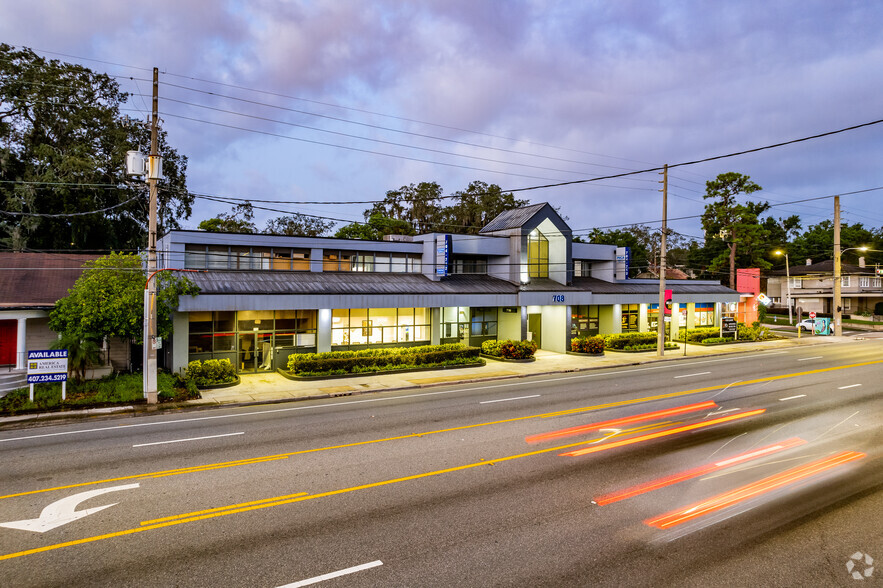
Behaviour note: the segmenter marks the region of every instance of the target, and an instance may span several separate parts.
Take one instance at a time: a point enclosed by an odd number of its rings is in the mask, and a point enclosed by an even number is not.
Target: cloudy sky
[[[121,2],[117,0],[0,0],[0,41],[115,75],[131,96],[129,115],[147,119],[152,67],[160,68],[160,114],[173,146],[189,157],[188,186],[199,194],[279,202],[262,206],[351,221],[361,220],[365,204],[297,204],[380,200],[388,190],[423,181],[437,181],[448,195],[478,179],[511,190],[593,178],[709,158],[824,133],[883,119],[883,4],[864,1],[702,1],[358,0],[301,1],[281,0]],[[806,226],[832,216],[832,199],[786,204],[798,200],[883,187],[883,123],[774,149],[672,169],[670,176],[669,217],[701,215],[706,181],[727,170],[747,174],[765,190],[752,196],[774,203],[774,216],[800,215]],[[517,192],[519,197],[560,207],[575,232],[639,222],[657,224],[661,216],[660,175],[649,174]],[[883,227],[882,189],[843,197],[844,221]],[[230,207],[199,199],[186,229]],[[697,218],[671,222],[673,228],[689,235],[701,235]],[[279,212],[260,212],[259,227]]]

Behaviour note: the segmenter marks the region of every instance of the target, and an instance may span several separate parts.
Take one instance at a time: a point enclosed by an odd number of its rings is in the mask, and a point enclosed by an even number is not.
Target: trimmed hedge
[[[658,333],[654,331],[652,332],[634,332],[604,335],[605,347],[608,349],[624,349],[627,347],[633,347],[641,345],[656,344],[657,342]]]
[[[354,351],[339,351],[290,355],[288,359],[288,370],[295,375],[330,375],[431,367],[475,363],[479,361],[479,349],[457,344],[434,345],[400,348],[365,349]]]
[[[489,340],[482,343],[481,352],[489,356],[498,357],[505,359],[526,359],[533,358],[537,349],[537,345],[534,341],[498,340]]]
[[[594,354],[602,354],[605,349],[605,339],[601,336],[593,336],[589,337],[578,337],[571,339],[571,352]]]
[[[235,382],[237,377],[235,368],[229,359],[211,359],[204,362],[196,360],[190,362],[185,370],[184,377],[184,381],[189,380],[194,382],[197,387],[202,387]]]
[[[689,330],[681,329],[678,336],[678,341],[684,341],[685,334],[689,343],[700,343],[708,339],[715,338],[720,338],[720,329],[713,327],[702,327],[704,328],[687,329]],[[728,337],[728,339],[732,339],[732,337]]]

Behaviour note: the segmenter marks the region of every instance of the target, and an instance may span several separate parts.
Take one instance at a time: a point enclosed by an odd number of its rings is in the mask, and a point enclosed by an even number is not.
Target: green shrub
[[[233,365],[229,359],[211,359],[204,362],[197,360],[191,361],[185,371],[182,381],[191,381],[198,387],[204,387],[208,386],[235,382],[237,376]]]
[[[501,357],[505,359],[526,359],[533,358],[537,349],[537,344],[533,341],[526,341],[506,340],[501,342],[500,349]]]
[[[455,364],[477,363],[480,348],[469,347],[457,344],[434,345],[402,348],[387,348],[339,351],[290,355],[288,359],[288,371],[298,375],[324,375],[386,371],[393,369],[404,369],[432,367]]]
[[[599,354],[604,352],[605,348],[605,339],[601,336],[593,336],[589,337],[579,337],[571,339],[571,351],[580,353]]]
[[[484,341],[481,345],[481,352],[486,355],[492,355],[490,356],[500,357],[501,355],[500,347],[502,342],[494,339]]]
[[[712,337],[703,340],[702,343],[706,344],[715,343],[731,342],[734,340],[730,337]]]
[[[696,343],[701,343],[712,338],[720,338],[720,329],[713,327],[705,327],[699,328],[685,330],[685,329],[680,330],[678,337],[678,341],[683,341],[686,333],[687,342]]]
[[[604,335],[605,347],[609,349],[623,349],[628,346],[645,345],[650,344],[655,345],[657,341],[658,333],[654,332],[635,332]]]
[[[768,328],[755,321],[752,326],[748,326],[742,323],[738,323],[737,329],[738,340],[749,341],[759,341],[776,338],[768,329]]]

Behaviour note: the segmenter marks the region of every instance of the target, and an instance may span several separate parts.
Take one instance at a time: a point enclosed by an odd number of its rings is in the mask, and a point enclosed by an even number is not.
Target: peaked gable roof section
[[[52,308],[58,300],[66,296],[68,291],[84,271],[83,266],[85,262],[97,259],[99,255],[55,253],[0,252],[0,308]]]
[[[563,234],[571,234],[571,229],[551,206],[547,203],[541,203],[506,211],[496,217],[480,230],[479,234],[486,234],[503,233],[510,234],[514,231],[525,233],[535,228],[546,219],[550,220]]]

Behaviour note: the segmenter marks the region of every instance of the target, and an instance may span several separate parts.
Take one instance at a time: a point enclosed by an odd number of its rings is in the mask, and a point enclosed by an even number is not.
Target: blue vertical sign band
[[[451,257],[452,247],[452,234],[445,234],[445,247],[444,257],[445,271],[445,275],[449,275],[453,274],[451,265],[452,261]]]

